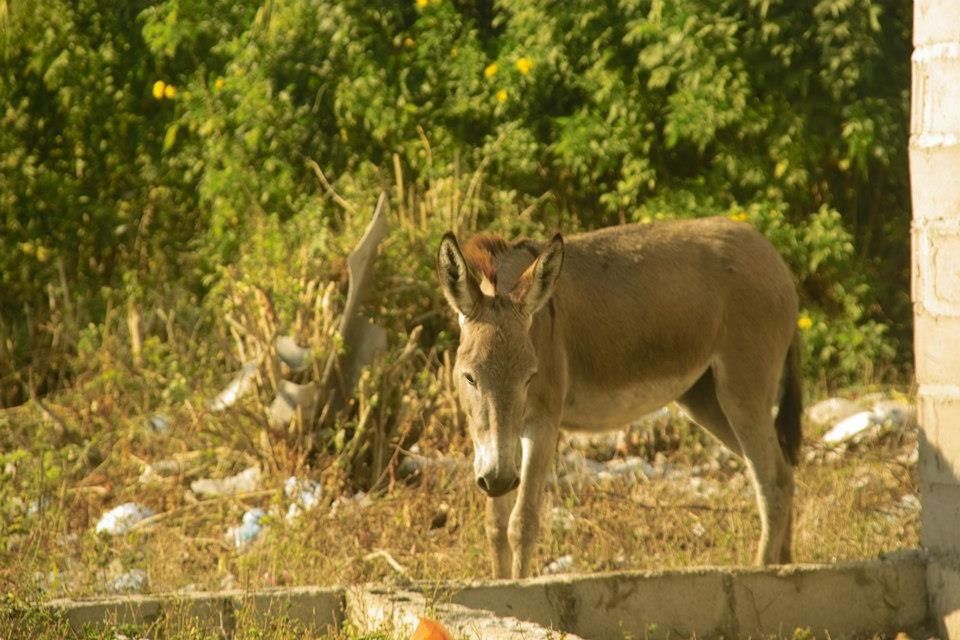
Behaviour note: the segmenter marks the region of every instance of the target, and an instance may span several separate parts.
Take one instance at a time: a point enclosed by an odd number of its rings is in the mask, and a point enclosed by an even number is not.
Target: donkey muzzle
[[[476,481],[478,486],[482,490],[490,497],[498,497],[506,494],[516,489],[520,483],[520,479],[517,475],[499,476],[493,473],[489,473],[484,475],[478,475]]]

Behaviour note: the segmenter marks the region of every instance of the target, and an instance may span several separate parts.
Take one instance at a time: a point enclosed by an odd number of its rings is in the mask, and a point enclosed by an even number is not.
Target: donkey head
[[[558,233],[511,285],[509,291],[498,291],[493,259],[489,252],[478,261],[468,264],[454,234],[448,232],[442,239],[438,253],[437,268],[443,294],[451,307],[459,316],[461,332],[454,373],[461,405],[466,415],[474,447],[474,470],[478,486],[492,498],[512,491],[519,485],[520,447],[527,397],[527,390],[537,373],[538,361],[530,332],[533,317],[549,300],[563,263],[563,241]],[[481,270],[481,281],[470,267]]]

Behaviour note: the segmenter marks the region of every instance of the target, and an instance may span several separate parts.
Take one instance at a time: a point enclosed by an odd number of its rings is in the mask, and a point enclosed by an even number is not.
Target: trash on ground
[[[102,516],[96,525],[95,532],[111,535],[119,535],[125,533],[135,524],[153,515],[155,511],[134,502],[130,502],[119,505]]]
[[[203,497],[228,496],[255,491],[259,488],[261,473],[259,467],[250,467],[235,475],[222,479],[203,478],[193,481],[190,486],[193,493]]]
[[[145,591],[149,585],[149,579],[146,571],[139,569],[133,569],[118,576],[107,585],[108,590],[113,593],[133,593]]]
[[[910,404],[894,400],[882,400],[877,402],[873,406],[873,413],[878,422],[898,429],[907,428],[911,428],[916,426],[916,408]]]
[[[545,575],[555,575],[573,572],[575,565],[574,557],[571,555],[564,555],[554,560],[544,567],[542,574]]]
[[[425,617],[421,617],[413,635],[410,640],[453,640],[453,637],[439,621]]]
[[[298,517],[303,513],[311,510],[318,505],[322,496],[322,486],[314,480],[306,478],[302,479],[291,475],[284,483],[284,494],[291,501],[286,516],[286,520],[292,520]]]
[[[830,444],[840,443],[872,430],[878,431],[882,428],[902,431],[916,426],[916,411],[912,405],[894,400],[881,399],[876,401],[871,411],[860,411],[845,418],[839,422],[823,436],[823,442]]]
[[[921,510],[921,502],[918,496],[914,494],[904,494],[897,503],[898,508],[905,512],[919,513]]]
[[[274,426],[289,424],[299,411],[305,420],[311,420],[317,402],[318,394],[317,384],[311,383],[302,385],[286,380],[280,380],[277,394],[267,410],[270,424]]]
[[[307,369],[311,363],[311,352],[310,348],[300,346],[292,336],[286,335],[278,337],[275,343],[278,359],[294,372],[301,372]]]
[[[258,368],[256,361],[251,361],[244,364],[240,371],[231,381],[209,404],[209,408],[213,411],[221,411],[233,405],[241,397],[250,391],[253,387]]]
[[[872,412],[868,411],[861,411],[844,419],[838,423],[823,436],[824,443],[839,443],[849,439],[867,430],[880,424]]]
[[[147,424],[150,430],[155,433],[162,434],[169,432],[170,423],[170,419],[168,416],[160,414],[156,414],[149,417]]]
[[[557,533],[568,533],[574,531],[576,527],[576,519],[573,513],[569,510],[563,507],[554,507],[551,511],[551,521],[552,529]]]
[[[861,411],[863,407],[856,402],[843,398],[835,397],[823,400],[816,403],[807,409],[806,414],[808,419],[815,424],[823,426],[836,423],[845,419]]]
[[[242,550],[246,548],[256,540],[263,531],[267,514],[263,509],[255,508],[247,511],[243,514],[241,525],[237,527],[230,527],[227,532],[226,536],[228,540],[232,541],[238,550]]]

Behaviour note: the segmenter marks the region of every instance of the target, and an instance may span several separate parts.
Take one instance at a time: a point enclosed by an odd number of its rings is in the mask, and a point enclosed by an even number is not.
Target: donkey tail
[[[784,364],[782,393],[778,411],[775,422],[778,438],[781,448],[786,457],[794,466],[798,465],[802,440],[801,422],[803,409],[802,387],[799,369],[799,350],[798,337],[795,337],[788,351]]]

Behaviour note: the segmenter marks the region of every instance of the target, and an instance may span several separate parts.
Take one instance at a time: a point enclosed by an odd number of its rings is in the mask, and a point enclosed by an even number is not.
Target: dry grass
[[[426,466],[415,483],[387,482],[383,490],[363,500],[353,499],[334,463],[324,468],[266,468],[260,491],[238,496],[198,501],[187,488],[192,478],[230,474],[258,461],[256,422],[243,418],[244,410],[209,420],[209,430],[194,430],[194,422],[175,415],[169,434],[148,434],[139,418],[122,423],[84,447],[66,446],[55,459],[61,468],[43,468],[44,448],[31,447],[31,435],[52,428],[39,412],[21,409],[3,415],[4,450],[17,446],[34,456],[6,464],[7,486],[29,486],[39,493],[15,496],[7,492],[0,552],[0,590],[26,603],[54,595],[102,594],[110,580],[123,571],[138,567],[148,573],[151,591],[206,590],[237,586],[252,589],[281,585],[330,585],[382,580],[474,579],[489,576],[483,525],[483,502],[470,477],[466,439],[435,422],[425,432],[421,444],[428,457],[446,455],[456,464]],[[572,553],[578,570],[653,569],[699,565],[747,564],[751,561],[759,530],[753,495],[741,465],[734,458],[719,464],[714,447],[691,426],[672,424],[657,454],[675,469],[673,478],[642,481],[585,479],[578,488],[564,484],[550,492],[538,564]],[[812,446],[798,476],[795,555],[799,562],[829,562],[867,558],[918,544],[918,513],[902,506],[901,497],[916,494],[913,433],[893,434],[834,455]],[[161,514],[128,535],[109,538],[93,534],[93,526],[105,510],[127,501],[141,502]],[[284,520],[283,481],[291,471],[320,480],[326,489],[322,504],[293,522]],[[244,510],[258,506],[274,513],[264,533],[243,553],[224,537],[227,527],[237,525]],[[145,463],[174,458],[182,461],[182,472],[150,486],[138,482]],[[568,510],[576,519],[569,530],[550,524],[551,507]],[[17,497],[43,506],[32,515],[10,505]],[[384,551],[406,572],[402,575],[377,551]],[[631,452],[651,455],[649,445]],[[51,411],[67,413],[66,406],[50,406]],[[34,481],[20,474],[41,474]]]
[[[269,292],[240,281],[225,297],[225,320],[197,339],[198,320],[182,307],[143,312],[144,337],[115,330],[123,321],[104,319],[94,351],[84,353],[80,377],[58,396],[0,412],[0,624],[0,639],[26,635],[69,636],[65,625],[31,605],[50,597],[102,594],[119,574],[136,568],[147,572],[150,592],[166,592],[386,581],[472,579],[489,577],[482,498],[469,473],[470,446],[455,408],[449,381],[449,338],[431,300],[436,288],[412,271],[387,275],[387,285],[413,301],[405,307],[400,298],[384,301],[375,314],[397,335],[421,324],[429,337],[405,356],[404,341],[362,382],[356,408],[324,433],[305,428],[297,419],[291,428],[269,428],[263,416],[281,375],[269,352],[277,333],[290,333],[311,344],[319,364],[335,345],[331,330],[336,320],[335,266],[318,278],[306,249],[270,279],[287,286],[292,320],[279,321]],[[750,563],[760,531],[752,492],[740,463],[720,457],[707,437],[686,423],[671,423],[653,436],[637,439],[623,453],[661,459],[675,470],[667,479],[565,482],[550,491],[536,567],[570,554],[580,572]],[[797,478],[795,558],[802,563],[861,559],[918,545],[918,512],[904,507],[901,498],[917,494],[915,467],[916,435],[895,433],[835,455],[812,446]],[[425,194],[401,194],[394,216],[399,231],[386,243],[394,258],[428,253],[431,229],[477,226],[477,173],[462,180],[433,184]],[[218,373],[262,355],[257,392],[222,414],[204,408],[229,377]],[[201,501],[190,490],[191,481],[205,477],[222,478],[256,464],[263,472],[259,491]],[[95,523],[106,510],[133,500],[159,513],[126,535],[108,538],[94,534]],[[322,503],[295,521],[287,522],[283,483],[290,475],[317,480],[324,488]],[[272,513],[263,535],[241,552],[224,535],[254,506]],[[427,465],[413,482],[397,477],[401,448],[416,440],[424,456],[454,462]],[[177,472],[149,483],[140,481],[144,469],[161,461],[176,461]],[[300,637],[295,629],[249,628],[245,637]],[[160,409],[171,418],[169,430],[158,434],[147,427],[150,416]],[[573,514],[573,527],[552,526],[552,509]],[[376,486],[366,501],[355,498],[358,488]],[[529,210],[505,218],[527,224]],[[165,621],[149,637],[170,635]],[[207,638],[197,629],[179,637]],[[357,479],[376,468],[366,485]],[[367,439],[353,438],[366,427]],[[808,433],[809,444],[822,434]]]

